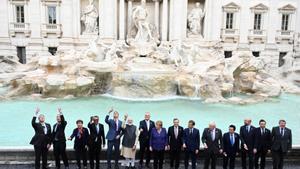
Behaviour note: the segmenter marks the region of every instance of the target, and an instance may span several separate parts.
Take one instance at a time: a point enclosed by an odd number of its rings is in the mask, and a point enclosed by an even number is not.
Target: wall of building
[[[202,41],[222,41],[224,49],[229,51],[242,50],[260,51],[262,56],[273,57],[274,63],[272,63],[275,67],[278,63],[278,52],[293,52],[293,44],[285,43],[279,43],[276,41],[281,24],[281,15],[278,9],[289,4],[296,7],[296,11],[292,18],[291,25],[291,30],[295,32],[300,32],[300,13],[298,9],[300,6],[300,0],[253,0],[249,1],[241,0],[221,0],[217,1],[213,0],[160,0],[159,17],[160,17],[159,24],[160,35],[165,37],[163,40],[187,40],[187,16],[190,10],[192,10],[195,2],[200,2],[206,13],[204,20],[203,32],[204,38]],[[57,34],[51,34],[43,36],[43,26],[46,22],[45,4],[54,0],[4,0],[0,2],[0,21],[1,25],[0,34],[0,55],[16,55],[16,46],[26,46],[26,53],[28,57],[37,54],[48,54],[48,47],[58,47],[59,50],[78,49],[86,47],[93,36],[86,36],[81,34],[81,28],[80,21],[82,6],[88,2],[87,0],[57,0],[57,21],[61,28],[61,37]],[[99,34],[100,40],[119,40],[124,41],[128,27],[128,0],[124,1],[124,16],[120,15],[120,2],[123,0],[97,0],[97,7],[99,11]],[[263,28],[266,32],[266,40],[261,43],[249,43],[249,31],[253,26],[253,18],[254,14],[251,8],[258,4],[262,4],[268,7],[268,11],[263,14]],[[225,20],[223,7],[231,3],[238,5],[239,9],[235,17],[235,25],[238,30],[238,35],[237,42],[230,42],[222,39]],[[10,33],[11,29],[10,23],[14,23],[14,2],[24,2],[26,7],[25,12],[25,22],[30,24],[30,35],[26,37],[23,33],[18,33],[14,36]],[[154,24],[155,20],[155,1],[151,0],[146,2],[149,13],[149,21]],[[139,1],[133,1],[133,7],[139,4]],[[125,35],[122,35],[122,24],[124,28]],[[163,7],[164,3],[167,6],[167,8]]]

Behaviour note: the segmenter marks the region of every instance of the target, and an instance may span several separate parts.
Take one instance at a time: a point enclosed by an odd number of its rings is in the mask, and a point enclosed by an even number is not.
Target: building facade
[[[157,28],[160,42],[169,41],[186,41],[191,39],[195,39],[205,42],[219,41],[222,45],[225,57],[230,57],[234,51],[241,50],[251,50],[254,56],[265,56],[272,57],[272,65],[276,67],[280,66],[282,59],[287,53],[293,52],[297,58],[300,54],[299,46],[300,42],[299,34],[300,30],[300,14],[299,10],[300,4],[300,0],[148,0],[144,3],[147,9],[147,20]],[[98,38],[99,44],[103,42],[109,43],[115,40],[126,43],[130,29],[134,23],[133,13],[135,8],[141,3],[141,0],[2,0],[0,3],[0,21],[1,25],[0,34],[0,55],[16,55],[20,58],[20,62],[26,63],[26,59],[34,55],[53,54],[58,50],[79,49],[85,48],[91,39]],[[200,19],[200,23],[194,21]]]

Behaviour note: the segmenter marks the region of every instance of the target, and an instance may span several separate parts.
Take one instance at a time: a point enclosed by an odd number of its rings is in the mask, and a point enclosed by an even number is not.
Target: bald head
[[[44,123],[45,121],[45,115],[44,114],[40,114],[38,117],[38,119],[40,123]]]
[[[150,112],[146,112],[145,115],[144,119],[145,117],[145,120],[150,120]]]
[[[127,118],[127,123],[130,125],[134,124],[133,123],[133,119],[130,117]]]
[[[209,125],[209,129],[213,130],[214,129],[216,128],[216,123],[214,122],[210,122]]]
[[[244,120],[244,124],[247,125],[251,125],[252,119],[250,118],[245,118]]]

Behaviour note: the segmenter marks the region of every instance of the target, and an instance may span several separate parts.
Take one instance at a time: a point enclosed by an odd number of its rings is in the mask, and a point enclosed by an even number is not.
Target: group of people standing
[[[144,120],[140,121],[139,126],[133,125],[133,119],[125,113],[123,121],[119,119],[119,113],[111,109],[105,118],[105,122],[108,126],[108,131],[105,137],[104,125],[99,123],[99,116],[92,116],[87,126],[87,128],[83,127],[83,120],[76,120],[77,127],[73,131],[68,140],[74,140],[74,147],[78,169],[81,169],[81,160],[83,163],[83,167],[87,169],[87,154],[89,157],[90,169],[100,169],[99,161],[102,148],[106,145],[107,139],[107,165],[108,169],[112,167],[111,161],[114,156],[114,168],[119,169],[119,154],[125,158],[125,169],[135,168],[135,160],[138,143],[140,148],[139,155],[139,168],[150,168],[150,161],[153,157],[153,169],[162,169],[164,162],[164,155],[168,150],[170,158],[170,168],[178,169],[181,161],[181,156],[184,156],[184,163],[185,169],[188,169],[190,160],[192,169],[196,169],[197,159],[200,149],[201,141],[204,148],[204,169],[216,169],[216,161],[218,157],[223,157],[223,169],[234,169],[236,156],[241,155],[243,169],[264,169],[266,155],[272,152],[273,164],[273,169],[283,169],[283,161],[287,152],[291,149],[292,143],[292,131],[286,127],[286,120],[279,120],[279,126],[273,127],[272,131],[266,128],[266,120],[259,120],[259,127],[255,127],[251,124],[252,120],[248,118],[244,120],[244,125],[240,127],[240,132],[236,133],[236,125],[229,125],[229,131],[223,134],[221,130],[217,128],[214,122],[209,123],[208,128],[205,128],[201,136],[199,131],[195,126],[195,121],[191,120],[188,123],[188,127],[184,129],[179,123],[179,119],[173,118],[173,125],[167,129],[163,127],[163,121],[150,121],[150,113],[145,113]],[[65,128],[67,124],[61,109],[58,109],[57,122],[51,131],[51,125],[45,122],[45,115],[39,114],[40,110],[38,107],[32,120],[32,125],[35,131],[35,134],[30,143],[34,145],[35,155],[35,168],[40,169],[40,157],[42,157],[42,168],[47,169],[47,153],[52,144],[56,163],[56,168],[60,169],[60,157],[62,158],[65,168],[69,168],[66,152],[66,143]],[[109,117],[113,112],[113,118]],[[122,145],[120,151],[120,143]],[[38,117],[38,122],[35,121]]]

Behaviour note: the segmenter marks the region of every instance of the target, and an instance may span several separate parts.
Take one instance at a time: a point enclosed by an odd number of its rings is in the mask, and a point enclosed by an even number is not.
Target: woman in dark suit
[[[163,167],[164,155],[164,151],[167,150],[168,146],[168,137],[166,129],[161,127],[163,126],[162,121],[157,121],[156,124],[155,128],[152,129],[150,137],[150,151],[154,152],[153,153],[154,161],[154,169],[162,169]]]
[[[81,120],[77,120],[76,122],[77,126],[78,127],[74,129],[72,134],[68,139],[68,140],[72,140],[75,136],[75,139],[74,146],[77,163],[78,169],[81,169],[81,160],[83,160],[83,165],[85,169],[87,168],[87,147],[89,134],[88,129],[83,127],[83,121]]]

